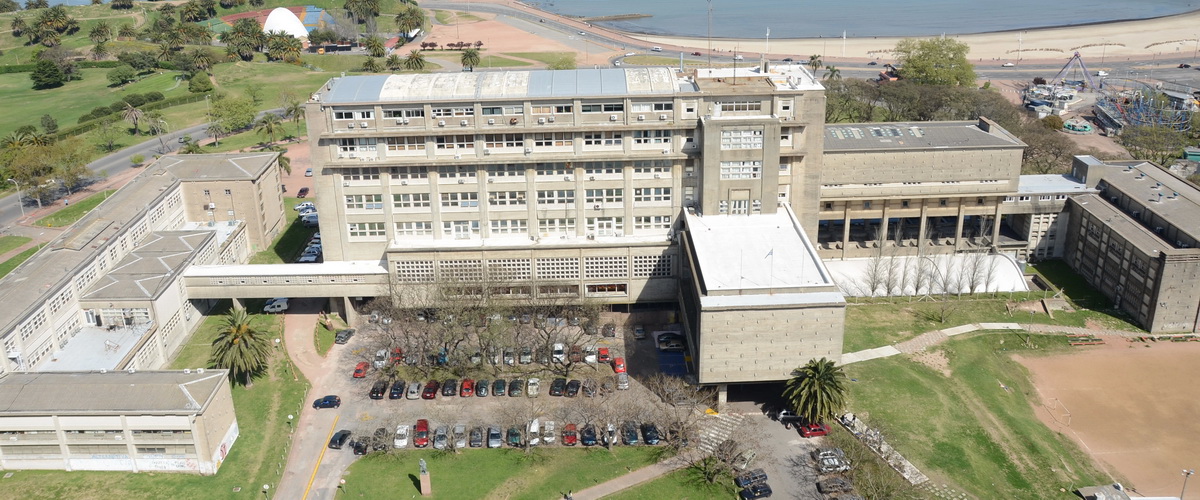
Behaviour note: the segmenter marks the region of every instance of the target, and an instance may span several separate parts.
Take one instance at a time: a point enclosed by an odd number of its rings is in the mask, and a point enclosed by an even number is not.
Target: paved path
[[[842,364],[847,364],[897,355],[920,352],[939,344],[953,336],[981,330],[1019,330],[1040,334],[1076,334],[1100,336],[1115,336],[1125,338],[1131,338],[1148,335],[1144,332],[1138,332],[1041,324],[995,323],[973,323],[924,333],[906,341],[898,343],[893,346],[886,346],[842,354]]]
[[[658,478],[671,472],[686,467],[694,458],[686,453],[697,453],[693,451],[685,453],[631,472],[603,483],[598,484],[572,494],[573,500],[592,500],[599,499],[645,482]]]

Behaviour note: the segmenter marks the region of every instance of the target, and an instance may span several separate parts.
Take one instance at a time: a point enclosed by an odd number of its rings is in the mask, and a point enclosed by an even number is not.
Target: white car
[[[1096,71],[1096,76],[1104,77],[1109,75],[1108,72],[1100,70],[1102,71]]]
[[[636,55],[636,53],[632,52],[630,52],[625,54],[625,57],[631,57]]]
[[[423,387],[421,382],[414,381],[409,384],[408,389],[406,395],[406,399],[413,400],[419,399],[421,395]]]
[[[528,397],[533,398],[538,397],[540,388],[540,379],[535,377],[529,379],[527,385],[526,390]]]
[[[409,429],[407,425],[399,425],[396,430],[394,442],[394,448],[399,449],[403,449],[407,447],[409,438]]]
[[[540,432],[540,426],[539,419],[534,418],[528,428],[527,440],[528,446],[537,446],[541,443]],[[532,381],[537,379],[530,379]]]
[[[555,343],[552,347],[552,356],[554,361],[560,363],[564,363],[566,360],[565,346],[561,343]]]
[[[268,313],[274,313],[283,312],[287,310],[289,306],[288,299],[286,298],[274,298],[267,301],[263,308],[263,312]]]
[[[543,427],[542,439],[545,444],[554,444],[556,438],[555,431],[555,421],[547,421]]]
[[[374,364],[375,369],[381,369],[387,364],[388,358],[388,353],[387,349],[380,349],[375,353]]]
[[[467,448],[467,439],[466,428],[464,424],[456,424],[453,430],[453,436],[455,440],[455,449],[463,449]]]
[[[299,205],[294,206],[294,210],[298,211],[304,208],[311,208],[315,209],[315,204],[310,201],[306,201],[298,204]]]
[[[584,348],[584,362],[588,364],[593,364],[597,363],[597,350],[595,346],[589,346]]]
[[[1014,67],[1015,65],[1016,64],[1011,62],[1007,62],[1002,64],[1002,67]]]

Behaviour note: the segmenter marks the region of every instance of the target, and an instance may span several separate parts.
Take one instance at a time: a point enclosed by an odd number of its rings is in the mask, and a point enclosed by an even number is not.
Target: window
[[[664,111],[669,111],[673,110],[673,102],[666,102],[664,103],[633,103],[631,108],[632,112],[641,112]]]
[[[413,109],[387,109],[383,110],[383,118],[424,118],[424,110],[419,108],[415,108]]]
[[[636,174],[646,174],[650,173],[659,174],[669,174],[671,170],[670,162],[665,160],[642,160],[633,162],[633,172]]]
[[[634,193],[634,202],[670,202],[672,198],[671,192],[672,188],[668,187],[657,187],[653,188],[635,188]]]
[[[208,197],[210,196],[210,190],[206,189],[204,190],[203,191],[203,196]]]
[[[592,217],[586,219],[587,231],[596,236],[622,236],[624,231],[623,221],[623,217]]]
[[[572,113],[573,109],[573,105],[568,104],[564,105],[537,105],[531,106],[532,114],[561,114]]]
[[[524,219],[512,219],[510,220],[494,220],[490,221],[490,227],[493,234],[528,234],[528,221]]]
[[[489,198],[489,205],[498,206],[522,206],[526,205],[526,193],[523,191],[509,191],[505,192],[491,192],[488,194]]]
[[[425,150],[426,146],[426,137],[388,137],[384,139],[388,151],[414,151]]]
[[[607,103],[605,104],[588,104],[582,105],[582,113],[593,113],[624,112],[624,103]]]
[[[606,189],[588,189],[585,193],[585,202],[588,204],[611,203],[619,203],[623,202],[623,189],[617,188],[610,188]]]
[[[363,167],[361,168],[351,168],[343,169],[342,172],[343,180],[348,181],[379,180],[379,169],[375,167]]]
[[[559,133],[538,133],[532,134],[532,142],[534,147],[573,146],[573,137],[571,133],[557,132]]]
[[[487,166],[488,177],[523,177],[525,173],[525,166],[516,164],[493,164]]]
[[[668,230],[672,225],[672,216],[639,216],[634,218],[634,226],[635,230]]]
[[[544,190],[537,192],[537,201],[539,205],[552,205],[559,204],[567,205],[575,203],[575,190]]]
[[[721,150],[749,149],[762,149],[763,145],[763,129],[739,130],[730,130],[726,129],[721,131]]]
[[[381,194],[368,194],[366,195],[346,195],[346,209],[352,209],[381,210],[383,206]]]
[[[576,231],[576,223],[574,218],[553,218],[551,219],[538,219],[539,234],[574,234]]]
[[[872,205],[872,202],[870,201],[863,201],[863,209],[870,209]]]
[[[467,239],[474,235],[479,235],[479,221],[474,220],[470,221],[443,221],[443,235],[459,239]]]
[[[485,148],[519,148],[523,147],[523,138],[521,134],[485,134]]]
[[[539,176],[561,176],[573,174],[573,169],[568,167],[565,163],[539,163],[536,167],[536,174]]]
[[[558,284],[553,285],[539,285],[537,290],[539,295],[546,296],[568,296],[577,297],[579,293],[579,289],[578,285]]]
[[[477,170],[475,166],[444,166],[438,168],[438,172],[439,178],[450,179],[475,179]]]
[[[672,262],[673,260],[671,255],[650,255],[646,256],[633,256],[633,277],[639,278],[654,277],[668,277],[672,276]]]
[[[430,207],[430,198],[429,193],[404,193],[402,194],[392,194],[394,208],[409,208]]]
[[[373,111],[368,110],[364,111],[334,111],[334,120],[370,119],[373,119]]]
[[[586,286],[588,295],[603,295],[607,296],[614,295],[627,295],[627,284],[590,284]]]
[[[669,130],[640,130],[633,132],[633,140],[634,144],[665,144],[670,143],[671,139]]]
[[[453,108],[432,108],[432,115],[435,117],[463,117],[474,116],[474,107],[455,107]]]
[[[446,207],[451,207],[466,208],[478,206],[478,192],[447,192],[440,194],[441,200],[441,206]]]
[[[401,282],[406,282],[410,283],[419,282],[434,282],[435,278],[434,265],[433,261],[396,261],[396,269],[397,279]]]
[[[574,280],[579,278],[579,259],[575,257],[550,257],[548,258],[539,258],[535,261],[537,266],[536,273],[537,279],[541,280],[548,279],[570,279]]]
[[[351,138],[347,139],[339,139],[339,152],[345,153],[371,151],[375,151],[377,142],[376,138]]]
[[[762,161],[731,161],[729,162],[720,162],[720,179],[756,179],[761,177],[762,169]]]
[[[503,115],[503,107],[482,107],[481,109],[482,115],[486,116],[495,115]]]
[[[425,236],[433,234],[432,226],[432,222],[426,221],[414,221],[412,222],[399,222],[395,224],[397,236]]]
[[[474,135],[451,135],[449,136],[436,136],[435,139],[436,148],[440,150],[469,149],[473,149],[475,140]]]
[[[621,174],[623,169],[621,162],[615,161],[608,161],[604,162],[584,162],[583,166],[585,174],[590,175],[615,174]]]
[[[718,103],[720,111],[725,112],[736,112],[757,111],[761,111],[762,107],[762,103],[759,101],[730,101],[728,102],[722,102]]]
[[[397,180],[420,179],[426,179],[428,176],[428,167],[420,166],[422,167],[390,167],[389,172],[392,179]]]
[[[1019,196],[1017,201],[1023,202],[1027,202],[1031,200],[1031,196]],[[945,200],[942,200],[942,204],[944,207],[945,203]]]
[[[606,132],[584,132],[583,137],[585,146],[620,146],[622,143],[623,132],[615,131],[610,131]]]
[[[901,207],[904,208],[909,208],[910,206],[910,200],[902,200],[901,203]]]
[[[384,223],[382,222],[360,222],[358,223],[349,223],[348,226],[350,236],[385,236]]]
[[[584,263],[585,279],[609,278],[627,278],[629,273],[628,258],[625,256],[598,256],[594,257],[586,257]]]
[[[226,194],[227,196],[232,194],[230,189],[225,189],[224,192],[225,196]]]

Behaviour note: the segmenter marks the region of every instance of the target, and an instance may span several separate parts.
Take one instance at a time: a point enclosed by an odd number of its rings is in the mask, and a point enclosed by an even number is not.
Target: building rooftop
[[[1050,174],[1046,175],[1021,175],[1018,179],[1018,194],[1077,194],[1095,192],[1095,190],[1088,188],[1085,183],[1067,174]]]
[[[164,231],[150,233],[142,243],[134,249],[111,270],[97,280],[80,298],[80,302],[95,301],[147,300],[155,298],[172,283],[175,277],[186,264],[190,262],[195,251],[204,245],[205,241],[214,236],[212,231]]]
[[[1096,194],[1088,194],[1075,197],[1070,199],[1095,218],[1102,221],[1110,230],[1114,231],[1127,241],[1131,242],[1147,253],[1156,254],[1175,250],[1173,246],[1164,241],[1150,230]]]
[[[701,68],[695,70],[694,77],[700,90],[704,91],[761,88],[771,90],[802,91],[815,90],[824,90],[824,88],[805,65],[797,64],[769,64],[765,72],[758,62],[745,61],[744,66],[717,68]]]
[[[560,70],[516,70],[443,73],[353,76],[330,79],[317,96],[320,102],[332,104],[349,104],[387,102],[468,101],[492,99],[507,99],[645,95],[674,95],[690,84],[687,80],[678,78],[673,70],[663,67],[615,68]]]
[[[259,153],[233,153],[167,156],[156,162],[181,180],[237,180],[256,179],[269,167],[273,165],[279,152],[261,152]]]
[[[189,373],[182,371],[45,372],[31,373],[11,373],[0,376],[0,415],[7,416],[26,414],[102,414],[125,413],[154,414],[195,414],[203,411],[223,384],[228,384],[226,370],[197,370]]]
[[[141,345],[146,334],[152,332],[155,325],[150,323],[124,327],[108,328],[84,325],[79,332],[69,339],[69,343],[55,352],[35,369],[42,372],[66,371],[115,370],[121,368],[137,346]]]
[[[707,295],[719,291],[750,290],[771,290],[832,285],[830,277],[797,221],[785,206],[775,214],[701,216],[686,214],[688,233],[698,262],[700,277]]]
[[[825,126],[825,152],[921,149],[1011,147],[1025,146],[1022,142],[995,127],[992,132],[980,126],[980,122],[968,121],[940,122],[829,124]]]
[[[1141,202],[1148,210],[1157,214],[1174,226],[1194,238],[1200,238],[1200,220],[1197,216],[1200,212],[1200,189],[1152,163],[1146,162],[1120,162],[1104,164],[1103,181],[1129,196]]]
[[[283,264],[214,265],[200,265],[190,266],[183,274],[188,277],[223,277],[238,276],[251,277],[274,276],[305,276],[328,275],[387,275],[387,269],[379,260],[374,261],[330,261],[321,263]]]

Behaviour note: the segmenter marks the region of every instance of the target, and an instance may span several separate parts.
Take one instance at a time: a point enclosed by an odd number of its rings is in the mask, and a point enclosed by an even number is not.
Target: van
[[[655,46],[650,49],[650,50],[654,52],[662,52],[662,48],[658,46]]]

